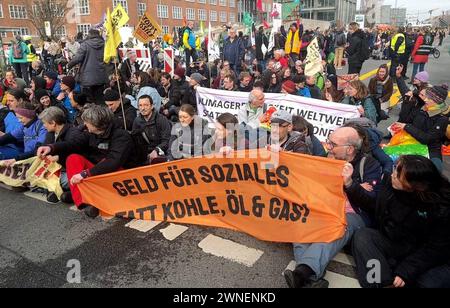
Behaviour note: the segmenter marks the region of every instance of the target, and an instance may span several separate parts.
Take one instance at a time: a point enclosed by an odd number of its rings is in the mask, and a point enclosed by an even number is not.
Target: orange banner
[[[340,161],[282,152],[276,153],[265,150],[241,152],[234,159],[211,157],[196,158],[136,169],[90,178],[80,184],[84,202],[93,205],[108,215],[146,220],[163,221],[227,228],[244,232],[264,241],[295,243],[331,242],[343,236],[346,224],[344,208],[345,200],[341,175],[344,163]]]

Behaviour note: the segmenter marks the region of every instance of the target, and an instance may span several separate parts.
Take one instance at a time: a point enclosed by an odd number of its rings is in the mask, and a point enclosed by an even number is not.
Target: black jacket
[[[211,146],[205,145],[208,141],[212,143],[211,136],[212,132],[208,127],[208,121],[195,115],[194,119],[189,127],[182,127],[180,123],[177,123],[173,130],[174,132],[171,137],[169,144],[168,157],[168,161],[201,156],[206,155],[211,153]]]
[[[52,153],[57,152],[59,156],[59,163],[64,167],[66,166],[66,162],[67,158],[70,154],[82,154],[83,144],[86,144],[88,140],[88,135],[83,133],[79,128],[75,127],[71,124],[66,124],[63,128],[59,135],[55,139],[55,133],[47,133],[44,145],[49,145],[52,149]]]
[[[147,122],[141,114],[135,120],[133,126],[132,134],[136,147],[136,153],[139,153],[140,156],[138,160],[140,164],[146,160],[147,156],[157,148],[161,149],[166,155],[169,147],[169,142],[171,135],[171,123],[166,117],[154,111]]]
[[[68,65],[68,70],[79,64],[80,68],[77,76],[77,80],[82,87],[87,87],[99,85],[103,85],[108,83],[108,79],[106,74],[105,65],[103,62],[105,42],[101,36],[91,36],[82,43],[79,50]]]
[[[129,81],[132,76],[132,69],[131,64],[129,59],[126,59],[121,65],[120,69],[120,73],[123,81]],[[140,71],[140,65],[136,62],[133,64],[135,68],[136,73]]]
[[[361,57],[360,55],[362,48],[362,42],[364,38],[364,33],[363,31],[359,29],[350,36],[349,43],[349,47],[347,48],[348,62],[350,64],[361,64],[365,61],[361,61]]]
[[[132,106],[130,101],[128,99],[124,99],[123,103],[124,103],[125,122],[126,122],[127,127],[127,131],[132,131],[133,124],[137,116],[137,110]],[[122,109],[120,106],[114,113],[115,121],[117,127],[123,129],[124,129],[124,118],[123,114]]]
[[[442,154],[441,149],[446,137],[446,132],[448,124],[448,118],[440,114],[435,115],[430,117],[428,113],[422,110],[414,116],[412,123],[405,126],[405,131],[411,135],[421,143],[427,145],[429,150],[430,158],[438,158],[442,160]]]
[[[197,109],[197,97],[196,99],[197,92],[194,88],[190,86],[189,89],[183,97],[182,101],[182,105],[187,104],[192,105],[196,111]]]
[[[262,47],[263,45],[267,48],[269,43],[268,40],[267,36],[263,33],[259,32],[256,35],[255,39],[256,51],[256,59],[259,61],[264,60],[264,55],[262,51]]]
[[[132,160],[134,149],[132,138],[128,132],[115,126],[114,123],[112,123],[102,135],[96,135],[83,131],[79,143],[77,143],[77,150],[79,149],[79,154],[84,156],[88,160],[96,166],[87,171],[89,176],[93,176],[105,174],[117,171],[122,168],[129,167]],[[52,145],[52,150],[51,155],[58,155],[62,152],[71,154],[78,152],[69,148],[76,144],[75,140],[65,143],[56,143]]]
[[[310,90],[311,96],[312,98],[317,99],[322,99],[322,93],[320,89],[315,85],[312,86],[307,84],[306,87]]]
[[[391,176],[385,174],[377,198],[367,198],[359,201],[362,207],[369,212],[373,213],[376,221],[377,228],[387,239],[410,247],[410,253],[400,260],[394,269],[394,275],[400,277],[409,284],[413,283],[422,274],[431,269],[447,263],[450,258],[450,200],[431,203],[422,202],[416,194],[395,190],[392,186]],[[347,195],[357,199],[357,195],[350,191]]]

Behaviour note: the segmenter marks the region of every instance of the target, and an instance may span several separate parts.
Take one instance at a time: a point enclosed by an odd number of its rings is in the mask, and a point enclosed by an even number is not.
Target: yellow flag
[[[142,17],[140,21],[135,30],[134,35],[138,40],[145,44],[156,38],[162,31],[161,27],[156,23],[148,13],[145,13]]]
[[[125,10],[122,6],[121,4],[118,4],[114,10],[111,15],[112,22],[114,26],[118,29],[126,25],[130,18]]]
[[[107,37],[105,45],[104,54],[104,62],[106,63],[110,63],[110,61],[114,59],[117,55],[117,48],[119,45],[121,41],[121,37],[119,32],[117,28],[113,24],[110,12],[108,7],[107,12],[107,16],[105,22],[105,28],[107,33]]]

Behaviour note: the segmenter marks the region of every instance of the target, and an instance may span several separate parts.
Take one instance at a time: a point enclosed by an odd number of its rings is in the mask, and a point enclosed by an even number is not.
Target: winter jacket
[[[348,62],[349,64],[358,65],[362,65],[365,61],[361,61],[361,57],[362,45],[364,38],[364,32],[361,30],[357,30],[357,31],[353,33],[350,37],[349,42],[349,47],[347,48]]]
[[[13,47],[14,43],[11,47],[9,51],[9,63],[15,64],[16,63],[25,64],[23,63],[28,63],[28,55],[30,52],[30,51],[26,43],[22,41],[20,41],[22,52],[23,57],[20,59],[15,59],[14,56],[14,49]]]
[[[0,132],[2,132],[6,134],[10,133],[15,130],[21,128],[23,128],[23,126],[19,120],[17,118],[13,112],[6,107],[4,107],[0,109],[0,115],[2,114],[4,115],[0,117],[4,120],[2,120],[2,123],[0,123]]]
[[[299,89],[297,93],[298,96],[306,97],[311,98],[311,93],[308,87],[304,87],[303,89]]]
[[[158,113],[160,109],[162,104],[162,99],[157,90],[153,87],[147,86],[143,86],[145,87],[141,87],[139,91],[137,97],[136,95],[136,100],[139,101],[139,98],[142,96],[147,95],[151,97],[153,101],[153,105],[155,110],[156,110]]]
[[[83,87],[89,87],[99,85],[103,85],[108,83],[108,79],[106,74],[104,62],[103,63],[105,42],[101,36],[91,36],[81,44],[80,48],[77,53],[68,65],[68,69],[70,69],[76,65],[80,64],[80,69],[77,78],[78,83]]]
[[[420,197],[413,193],[395,190],[392,186],[392,180],[389,175],[385,175],[377,197],[359,198],[357,194],[350,190],[346,191],[348,196],[356,201],[367,211],[375,217],[377,228],[381,234],[394,243],[400,243],[404,246],[409,247],[409,253],[395,261],[398,261],[393,270],[394,276],[399,276],[408,284],[412,284],[423,274],[433,268],[446,264],[450,258],[450,208],[449,199],[435,203],[427,203],[420,201]]]
[[[235,69],[239,68],[241,65],[241,61],[243,60],[245,52],[245,49],[243,45],[242,40],[236,37],[232,42],[230,38],[229,38],[225,41],[223,53],[224,61],[229,61],[230,65]]]
[[[384,81],[379,80],[376,76],[370,80],[369,85],[369,90],[370,94],[380,100],[380,102],[388,102],[390,99],[393,93],[393,81],[391,77],[389,76],[388,75]]]
[[[294,131],[290,133],[289,132],[288,139],[284,143],[280,145],[280,147],[283,151],[310,155],[312,154],[312,144],[309,145],[306,143],[305,136],[298,132]],[[271,144],[271,142],[269,139],[269,144]]]
[[[83,131],[79,142],[77,142],[77,149],[80,149],[80,154],[82,155],[89,161],[95,165],[92,169],[86,170],[89,176],[93,176],[115,172],[122,168],[126,168],[132,160],[132,156],[134,151],[134,147],[132,139],[129,133],[122,129],[116,127],[114,123],[111,123],[104,133],[100,135],[93,134],[86,131]],[[67,152],[67,145],[71,146],[76,144],[75,143],[70,141],[66,144],[56,143],[52,147],[51,155],[59,155],[60,151]]]
[[[211,146],[207,146],[207,142],[212,142],[211,137],[212,133],[208,126],[208,121],[195,115],[194,119],[188,127],[184,127],[179,123],[176,124],[173,129],[173,133],[170,139],[168,153],[168,161],[171,161],[201,156],[206,155],[211,153]]]
[[[442,155],[441,148],[443,143],[445,139],[448,122],[448,117],[443,116],[439,113],[433,115],[433,113],[430,114],[424,111],[419,111],[415,116],[411,124],[407,124],[404,129],[407,132],[419,142],[428,146],[430,157],[430,159],[435,158],[442,160]]]
[[[80,128],[75,127],[71,124],[66,124],[56,138],[55,132],[48,132],[45,139],[44,145],[50,146],[51,150],[51,153],[58,153],[59,159],[58,163],[65,167],[66,165],[66,161],[68,156],[75,153],[78,154],[82,154],[82,145],[86,143],[88,139],[88,134],[83,133]]]
[[[132,134],[136,144],[137,152],[144,154],[138,159],[141,163],[146,160],[148,155],[156,149],[161,150],[166,155],[168,151],[171,134],[171,123],[166,117],[154,111],[147,122],[141,114],[136,118],[133,125]]]
[[[120,69],[120,73],[123,81],[128,81],[131,79],[132,75],[132,67],[129,59],[126,59],[121,65]],[[140,66],[136,61],[133,65],[134,67],[134,71],[136,72],[140,72]]]
[[[413,50],[411,55],[412,57],[413,63],[418,64],[428,63],[429,57],[429,55],[423,55],[417,54],[417,52],[424,42],[424,37],[423,35],[419,35],[417,39]]]
[[[137,116],[137,111],[131,104],[130,100],[126,99],[125,98],[123,102],[124,106],[123,107],[125,115],[125,120],[127,129],[125,130],[129,131],[132,131],[133,124]],[[124,124],[124,118],[123,114],[122,109],[120,106],[114,113],[115,121],[115,123],[118,128],[125,129]]]
[[[357,106],[363,106],[365,113],[365,117],[372,121],[374,123],[378,123],[377,118],[378,116],[376,108],[372,99],[372,98],[368,97],[366,98],[362,101],[357,101],[352,97],[348,97],[348,96],[343,99],[342,103]]]
[[[263,33],[258,32],[256,35],[255,39],[256,51],[256,59],[259,61],[264,60],[264,54],[262,50],[262,46],[264,45],[267,49],[269,44],[267,36]]]
[[[23,144],[23,152],[14,158],[18,161],[23,160],[36,156],[35,155],[38,147],[44,144],[47,132],[43,124],[39,119],[35,118],[26,125],[22,127],[19,127],[10,133],[7,134],[0,138],[0,146],[10,144],[14,144],[21,145],[19,146],[21,149]]]
[[[312,98],[321,100],[320,99],[322,98],[322,94],[320,88],[315,85],[311,86],[307,84],[305,88],[309,89],[310,93]]]
[[[183,97],[182,101],[182,105],[188,104],[192,106],[196,111],[197,109],[197,92],[194,88],[190,86],[189,89],[189,90]]]
[[[347,42],[346,36],[344,32],[342,31],[338,32],[337,33],[335,39],[335,43],[334,47],[337,48],[344,48]]]

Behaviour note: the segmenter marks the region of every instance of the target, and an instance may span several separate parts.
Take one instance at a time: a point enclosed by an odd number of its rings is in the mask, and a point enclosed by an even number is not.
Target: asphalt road
[[[191,287],[206,288],[214,287],[271,288],[286,288],[282,273],[287,266],[292,266],[293,255],[291,245],[263,242],[243,234],[227,230],[189,225],[185,228],[164,223],[152,227],[151,223],[132,223],[131,227],[127,227],[128,221],[117,219],[106,221],[100,219],[92,220],[62,204],[52,205],[0,187],[0,287]],[[351,260],[344,252],[329,267],[327,277],[332,287],[357,287]],[[450,80],[449,66],[450,55],[443,51],[440,60],[431,59],[426,69],[431,73],[431,83],[440,83]],[[69,283],[72,267],[66,267],[74,261],[80,263],[81,283]],[[371,71],[384,62],[370,60],[364,64],[363,73]],[[448,50],[450,42],[448,38],[443,49]],[[396,113],[394,109],[390,122],[394,121]],[[381,128],[387,127],[390,123],[382,123]],[[447,161],[446,174],[450,169],[450,165]]]

